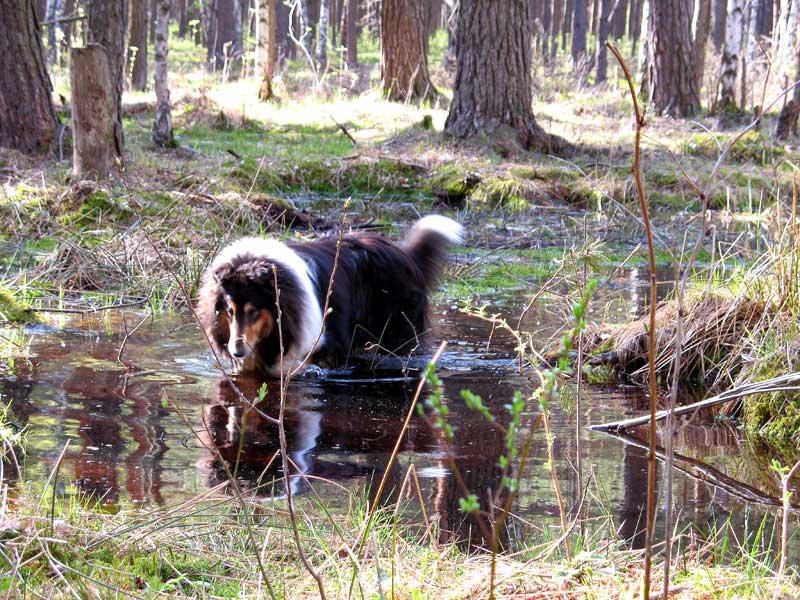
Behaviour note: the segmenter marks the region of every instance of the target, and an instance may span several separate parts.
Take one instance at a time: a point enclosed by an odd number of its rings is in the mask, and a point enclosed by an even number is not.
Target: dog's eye
[[[254,319],[258,316],[259,310],[254,307],[250,306],[246,308],[246,316],[250,319]]]

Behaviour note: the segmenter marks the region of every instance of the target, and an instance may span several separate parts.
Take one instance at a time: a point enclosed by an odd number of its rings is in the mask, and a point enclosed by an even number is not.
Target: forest
[[[0,0],[0,594],[6,598],[679,599],[800,598],[800,25],[800,0]]]

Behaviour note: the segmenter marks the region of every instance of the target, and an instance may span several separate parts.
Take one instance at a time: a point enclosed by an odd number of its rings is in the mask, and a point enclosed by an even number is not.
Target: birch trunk
[[[320,4],[319,31],[317,54],[318,69],[323,72],[327,66],[327,40],[328,26],[330,11],[330,0],[322,0]]]
[[[726,25],[725,44],[723,48],[720,79],[717,103],[714,108],[717,112],[736,109],[736,85],[742,42],[744,0],[728,0],[728,11],[726,19]]]
[[[153,141],[157,146],[172,148],[177,146],[173,133],[171,114],[170,95],[168,83],[168,33],[170,9],[170,0],[159,0],[157,4],[155,50],[154,83],[157,101],[153,134]]]

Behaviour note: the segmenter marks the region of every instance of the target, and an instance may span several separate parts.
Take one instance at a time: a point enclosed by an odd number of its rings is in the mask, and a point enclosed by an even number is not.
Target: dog
[[[271,375],[292,370],[303,364],[310,351],[310,362],[325,367],[336,367],[368,344],[376,345],[391,353],[408,355],[424,348],[429,327],[428,295],[437,282],[451,247],[462,243],[463,229],[456,221],[440,215],[429,215],[419,220],[401,243],[394,243],[381,234],[360,232],[343,236],[337,254],[338,236],[331,236],[307,243],[286,243],[273,239],[249,237],[235,241],[222,250],[206,270],[201,281],[197,311],[199,319],[217,355],[230,358],[244,370],[260,370]],[[322,319],[329,286],[328,317]]]

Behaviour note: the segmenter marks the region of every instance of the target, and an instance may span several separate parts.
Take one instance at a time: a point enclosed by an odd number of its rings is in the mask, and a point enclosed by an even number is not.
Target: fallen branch
[[[674,416],[681,416],[737,399],[753,394],[800,390],[800,372],[793,372],[781,376],[757,382],[753,382],[737,386],[713,397],[674,409]],[[628,430],[649,423],[651,419],[651,415],[644,415],[636,418],[589,426],[590,430],[619,434],[624,433]],[[654,418],[656,422],[666,418],[669,414],[670,410],[663,410],[656,413]]]

